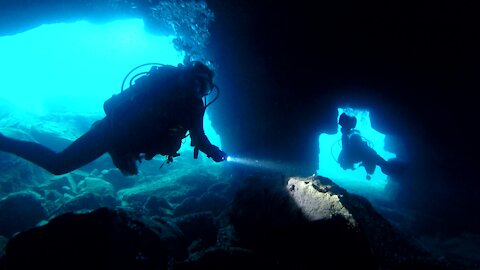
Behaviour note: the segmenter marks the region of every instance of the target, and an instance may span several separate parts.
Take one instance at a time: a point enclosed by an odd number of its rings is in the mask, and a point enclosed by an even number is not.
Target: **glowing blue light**
[[[155,62],[175,66],[183,62],[185,54],[176,50],[173,44],[174,36],[164,36],[154,35],[145,31],[144,22],[140,19],[127,19],[98,24],[81,21],[69,23],[46,24],[18,34],[9,36],[0,36],[0,77],[2,81],[0,100],[13,105],[20,122],[26,122],[26,115],[37,117],[52,114],[86,115],[100,118],[104,116],[103,103],[114,94],[119,93],[123,79],[132,69],[142,64]],[[221,148],[220,138],[213,128],[209,117],[205,113],[204,122],[204,130],[211,142]],[[190,138],[187,138],[180,151],[191,151]]]
[[[2,91],[0,91],[0,98],[12,103],[18,108],[37,115],[46,114],[53,110],[99,114],[103,113],[102,109],[103,101],[120,91],[121,82],[126,74],[133,68],[141,64],[152,62],[156,62],[175,65],[183,61],[183,53],[176,51],[172,42],[175,36],[156,36],[145,31],[143,20],[139,19],[130,19],[114,21],[102,24],[94,24],[84,21],[68,23],[48,24],[14,35],[0,37],[0,72],[2,80]]]
[[[319,168],[316,174],[329,178],[336,183],[351,192],[359,194],[369,198],[387,199],[384,191],[385,187],[388,182],[388,177],[382,173],[378,166],[372,175],[370,180],[365,179],[367,175],[364,167],[359,167],[354,170],[343,170],[337,162],[338,156],[341,150],[341,134],[339,125],[337,133],[333,135],[323,134],[319,135],[319,145],[320,149],[319,156]],[[349,109],[348,113],[355,115],[357,119],[357,124],[356,129],[360,131],[361,135],[368,140],[370,146],[381,156],[387,160],[396,157],[395,153],[391,153],[384,150],[384,143],[385,135],[378,132],[372,128],[368,111]],[[339,108],[338,116],[348,109]]]
[[[227,162],[232,160],[232,159],[229,155],[226,159]]]

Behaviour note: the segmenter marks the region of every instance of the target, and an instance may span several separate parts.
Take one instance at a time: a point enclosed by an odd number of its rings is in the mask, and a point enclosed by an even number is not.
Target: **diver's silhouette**
[[[170,163],[175,156],[188,132],[191,138],[191,145],[195,147],[194,152],[194,159],[200,150],[215,161],[220,162],[226,159],[227,155],[216,146],[211,144],[204,132],[203,125],[203,119],[206,107],[211,103],[207,104],[203,99],[216,87],[213,82],[213,71],[201,62],[195,61],[186,65],[172,66],[167,65],[153,66],[149,72],[140,74],[131,80],[129,88],[119,94],[115,95],[104,103],[105,117],[92,125],[91,129],[59,153],[37,143],[13,139],[0,134],[0,151],[9,152],[32,162],[57,175],[68,173],[98,158],[105,153],[109,153],[115,166],[125,175],[134,175],[138,173],[137,162],[143,159],[150,160],[157,154],[167,156]]]
[[[355,129],[357,120],[354,116],[350,116],[345,113],[342,113],[339,119],[339,124],[341,127],[342,139],[342,148],[337,161],[344,170],[351,169],[355,169],[355,165],[359,163],[364,167],[367,174],[367,179],[371,180],[371,175],[375,172],[376,166],[380,167],[383,173],[391,176],[400,174],[400,168],[382,158],[375,150],[370,147],[368,142],[361,136],[359,131]]]

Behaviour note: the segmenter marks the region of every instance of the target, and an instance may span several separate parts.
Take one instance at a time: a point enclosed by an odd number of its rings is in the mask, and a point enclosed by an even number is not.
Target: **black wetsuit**
[[[76,140],[64,150],[58,153],[44,146],[37,143],[8,138],[0,134],[0,150],[12,153],[32,162],[57,175],[67,173],[83,166],[108,152],[111,156],[114,163],[125,175],[133,175],[138,173],[136,162],[143,153],[146,160],[150,159],[158,154],[170,156],[175,156],[185,135],[189,132],[193,145],[210,157],[221,155],[221,151],[209,141],[204,132],[203,125],[203,120],[205,109],[202,99],[191,94],[188,78],[174,68],[170,74],[151,74],[140,79],[129,89],[113,97],[104,104],[106,117],[94,123],[89,131]]]
[[[382,157],[377,154],[375,150],[371,148],[368,144],[362,137],[358,131],[353,129],[346,129],[342,128],[342,149],[339,156],[338,161],[343,169],[354,169],[354,165],[361,162],[361,165],[365,167],[366,172],[370,175],[373,174],[377,165],[383,168],[386,164],[386,162]]]

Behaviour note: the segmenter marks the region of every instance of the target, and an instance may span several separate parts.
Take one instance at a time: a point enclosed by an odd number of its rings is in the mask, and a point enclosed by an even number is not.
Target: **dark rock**
[[[135,183],[135,178],[131,177],[124,176],[119,170],[115,169],[109,169],[111,170],[106,170],[102,171],[102,178],[112,184],[117,191],[126,188],[132,187]]]
[[[232,224],[227,224],[218,229],[217,240],[216,246],[222,248],[228,248],[232,247],[239,246],[240,242],[238,237]]]
[[[181,204],[184,200],[188,198],[184,193],[177,192],[176,194],[173,194],[169,196],[169,201],[174,204]]]
[[[64,196],[61,193],[55,190],[47,190],[45,191],[44,192],[44,196],[46,201],[53,201],[53,202],[58,200],[62,198]]]
[[[318,177],[302,178],[290,178],[286,184],[275,179],[257,177],[245,180],[245,187],[238,192],[230,210],[230,219],[240,240],[239,245],[245,247],[290,269],[315,269],[320,266],[330,269],[343,269],[353,266],[360,269],[448,269],[430,254],[400,233],[375,211],[368,201],[358,196],[350,194],[327,179]]]
[[[175,181],[180,185],[185,185],[189,187],[189,189],[186,196],[192,196],[199,197],[209,190],[207,189],[215,183],[215,178],[210,174],[200,171],[196,171],[195,173],[189,174],[182,177]]]
[[[116,198],[110,195],[101,196],[97,194],[91,193],[83,193],[69,200],[62,205],[55,211],[54,210],[54,215],[58,215],[70,212],[91,211],[103,207],[115,208],[118,204]]]
[[[214,184],[208,188],[208,192],[219,193],[221,194],[222,193],[226,190],[227,190],[230,185],[228,183],[222,182],[220,183],[218,183]]]
[[[187,248],[189,243],[184,233],[180,229],[173,221],[156,216],[152,217],[143,216],[139,219],[151,229],[156,232],[160,239],[165,245],[169,255],[176,261],[181,261],[185,260],[188,256]]]
[[[219,227],[217,222],[214,216],[211,212],[200,212],[202,213],[197,213],[183,216],[175,219],[175,222],[180,229],[185,235],[188,242],[191,243],[201,238],[203,247],[207,247],[215,245],[217,238],[218,231]]]
[[[5,254],[5,248],[9,239],[3,236],[0,236],[0,258],[4,256]]]
[[[180,216],[192,213],[198,212],[198,199],[194,197],[190,197],[186,198],[175,208],[174,213],[175,216]]]
[[[186,193],[191,187],[188,185],[184,185],[177,182],[176,172],[173,172],[164,178],[167,180],[161,181],[152,180],[160,176],[140,178],[134,187],[123,189],[118,192],[118,197],[123,201],[131,205],[135,205],[135,207],[143,207],[149,198],[153,196],[165,198],[169,203],[180,203],[186,197]],[[180,174],[185,172],[177,172]]]
[[[47,190],[54,190],[60,193],[67,193],[72,195],[76,193],[77,193],[77,184],[71,174],[64,174],[66,175],[55,176],[49,179],[44,183],[43,184],[38,186],[37,191],[39,192]]]
[[[278,265],[271,261],[268,261],[249,250],[235,247],[224,249],[213,247],[204,251],[195,253],[187,260],[175,266],[176,270],[219,269],[239,270],[250,269],[280,269]]]
[[[79,182],[78,185],[78,190],[80,194],[80,192],[87,193],[93,193],[100,196],[105,196],[110,195],[108,196],[116,197],[116,191],[112,184],[100,178],[92,177],[86,177],[86,178]]]
[[[47,212],[42,204],[42,200],[38,194],[31,192],[19,192],[8,195],[0,201],[0,234],[9,237],[16,233],[33,227],[42,220],[47,218]]]
[[[175,216],[179,216],[192,213],[206,211],[210,211],[217,215],[227,208],[230,201],[224,197],[215,193],[209,192],[203,194],[200,198],[190,197],[186,198],[182,203],[175,208],[174,213]]]
[[[150,196],[151,195],[141,193],[131,192],[128,194],[123,193],[125,192],[120,191],[118,194],[119,199],[128,204],[136,208],[141,207],[143,207]]]
[[[172,212],[173,208],[165,198],[161,198],[154,196],[152,196],[148,198],[143,207],[148,211],[151,216],[156,215],[161,217],[166,216],[173,216]]]
[[[212,192],[208,192],[204,194],[198,199],[198,206],[200,211],[210,211],[214,214],[217,215],[219,214],[227,208],[230,202],[229,200],[222,196]]]
[[[150,210],[156,208],[163,208],[171,210],[173,210],[173,208],[168,201],[164,198],[153,196],[148,198],[145,204],[145,208],[149,209]]]
[[[57,209],[64,203],[64,199],[66,198],[65,194],[62,194],[55,190],[44,190],[43,192],[45,200],[44,205],[45,209],[50,213],[55,211]]]
[[[145,269],[167,269],[167,255],[163,244],[156,233],[137,220],[130,218],[126,212],[113,210],[106,208],[101,208],[90,213],[84,214],[77,214],[69,213],[51,220],[47,225],[35,228],[17,235],[8,242],[6,249],[6,255],[2,258],[1,269]]]

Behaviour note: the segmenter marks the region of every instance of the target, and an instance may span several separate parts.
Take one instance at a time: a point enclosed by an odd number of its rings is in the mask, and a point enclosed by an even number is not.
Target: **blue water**
[[[389,181],[387,176],[377,167],[374,174],[372,174],[370,180],[366,180],[366,173],[363,167],[358,167],[354,170],[343,170],[337,162],[338,156],[341,150],[341,134],[339,126],[336,134],[331,135],[322,133],[319,137],[319,167],[316,174],[329,178],[339,185],[351,192],[373,199],[389,200],[391,194],[385,188]],[[371,147],[381,156],[386,160],[396,157],[395,153],[388,152],[384,149],[385,141],[385,135],[372,128],[369,113],[370,111],[350,108],[338,108],[338,118],[344,111],[357,117],[357,124],[356,129],[360,131],[361,135],[366,139]]]

